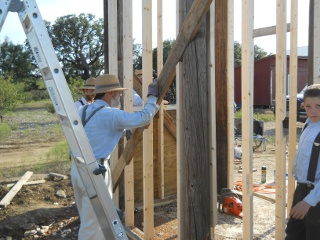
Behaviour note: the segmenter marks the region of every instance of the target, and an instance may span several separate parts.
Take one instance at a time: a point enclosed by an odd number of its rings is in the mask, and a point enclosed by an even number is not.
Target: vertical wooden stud
[[[133,74],[133,67],[132,63],[133,49],[132,26],[132,0],[128,0],[123,6],[123,54],[123,77],[124,87],[129,89],[124,93],[124,110],[129,112],[133,111]],[[126,167],[124,171],[125,183],[124,192],[125,190],[125,208],[126,212],[125,217],[125,222],[126,226],[133,227],[134,225],[134,161],[131,161]],[[126,145],[126,139],[125,142]]]
[[[143,131],[143,187],[144,191],[143,195],[143,199],[144,231],[144,239],[154,239],[154,192],[153,159],[153,123],[151,123],[148,128]],[[143,78],[142,83],[142,91],[145,102],[146,100],[148,86],[152,81],[152,0],[142,0],[142,47],[143,51],[142,56],[143,61],[142,66],[142,74]]]
[[[158,195],[160,199],[164,199],[164,193],[165,195],[164,188],[164,140],[163,107],[163,103],[161,103],[160,108],[158,114],[159,114],[158,127]],[[163,66],[163,28],[162,23],[163,17],[162,4],[162,0],[157,0],[157,75],[159,75]]]
[[[276,36],[276,107],[276,155],[276,184],[276,218],[275,222],[276,228],[275,239],[283,239],[284,232],[285,216],[286,188],[286,170],[285,139],[283,135],[283,122],[286,112],[286,104],[285,100],[286,90],[287,65],[286,44],[286,0],[277,0],[277,7]]]
[[[241,79],[242,77],[242,148],[243,152],[242,159],[242,165],[243,171],[242,175],[243,187],[243,239],[253,239],[253,206],[252,177],[253,157],[252,150],[253,142],[252,138],[253,134],[253,66],[253,55],[254,51],[253,42],[253,32],[254,2],[253,0],[243,0],[242,5],[242,74]]]
[[[296,136],[297,138],[296,128],[297,104],[297,100],[296,96],[297,90],[297,85],[298,63],[297,51],[298,17],[298,10],[297,6],[298,4],[298,0],[291,0],[291,8],[290,41],[290,92],[289,115],[289,146],[288,169],[288,187],[287,210],[287,215],[288,217],[291,207],[293,198],[293,194],[295,187],[295,181],[292,175],[292,171],[295,153],[296,151]]]

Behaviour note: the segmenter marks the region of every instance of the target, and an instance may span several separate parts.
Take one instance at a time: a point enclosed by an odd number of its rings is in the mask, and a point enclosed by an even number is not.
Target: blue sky
[[[37,3],[43,19],[52,22],[58,17],[70,14],[91,13],[99,17],[103,17],[103,0],[93,0],[89,1],[85,0],[38,0]],[[255,14],[254,19],[254,28],[261,28],[276,25],[276,0],[255,0],[254,3]],[[17,15],[17,13],[10,12],[0,33],[0,42],[7,36],[15,43],[23,43],[25,36]],[[175,38],[176,34],[175,16],[176,14],[176,1],[172,0],[163,0],[163,39],[170,39]],[[298,4],[299,11],[298,16],[298,46],[308,46],[308,5],[309,1],[305,0],[300,0]],[[141,8],[141,0],[133,0],[133,38],[139,43],[141,43]],[[235,15],[234,20],[234,39],[241,43],[241,0],[234,0]],[[276,36],[267,36],[254,39],[254,43],[268,52],[276,53]],[[155,24],[153,28],[153,47],[156,47],[156,11],[157,1],[152,1],[154,11],[153,12],[154,17],[153,21]],[[290,38],[290,34],[287,34],[287,48],[289,48]],[[290,7],[290,1],[287,1],[287,8],[289,13]],[[287,21],[290,22],[290,15],[288,12]]]

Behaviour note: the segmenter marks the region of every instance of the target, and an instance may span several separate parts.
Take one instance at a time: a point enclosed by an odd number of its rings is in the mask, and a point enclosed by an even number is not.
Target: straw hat
[[[79,88],[79,90],[90,89],[95,89],[95,78],[92,77],[86,80],[84,86]]]
[[[137,70],[135,71],[135,75],[141,80],[142,80],[142,69]]]
[[[95,83],[95,89],[93,92],[94,94],[110,92],[117,91],[123,91],[128,89],[126,88],[122,88],[117,77],[113,75],[105,74],[97,77]]]

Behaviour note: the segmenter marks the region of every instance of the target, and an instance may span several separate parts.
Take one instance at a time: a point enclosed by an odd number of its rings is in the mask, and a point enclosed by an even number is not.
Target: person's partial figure
[[[97,94],[93,103],[80,108],[79,114],[97,163],[104,166],[107,170],[104,177],[105,183],[111,197],[112,197],[113,190],[109,159],[112,152],[115,148],[126,129],[133,129],[149,125],[153,119],[159,108],[157,104],[158,88],[157,82],[152,82],[148,87],[148,98],[142,110],[137,112],[127,112],[120,109],[120,99],[123,91],[128,89],[122,88],[117,77],[113,75],[105,74],[96,78],[94,94]],[[74,191],[74,195],[80,218],[81,223],[78,236],[80,240],[97,239],[105,239],[98,220],[93,209],[80,175],[74,159],[72,163],[71,172],[71,179]]]
[[[308,117],[303,127],[296,153],[293,166],[292,173],[297,183],[293,198],[292,207],[290,211],[289,218],[286,229],[286,240],[311,240],[320,239],[320,163],[319,165],[320,157],[319,155],[320,151],[320,84],[314,84],[307,87],[304,93],[303,100],[304,108]]]
[[[78,111],[83,106],[87,104],[90,104],[94,102],[95,94],[93,94],[93,92],[95,88],[95,78],[91,77],[90,76],[85,82],[84,86],[79,88],[79,91],[82,91],[82,97],[74,103]]]

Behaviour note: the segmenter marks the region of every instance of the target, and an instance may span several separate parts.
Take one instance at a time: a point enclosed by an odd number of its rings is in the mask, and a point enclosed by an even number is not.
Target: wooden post
[[[227,124],[228,134],[227,132],[228,140],[227,138],[228,146],[228,187],[233,190],[234,184],[234,101],[234,43],[234,0],[229,0],[227,6],[227,17],[228,15],[227,22],[228,25],[227,30],[227,66],[226,64],[227,70],[227,92],[228,120]]]
[[[121,86],[124,86],[124,63],[123,57],[124,59],[123,51],[124,47],[123,38],[124,40],[123,33],[123,1],[125,0],[117,0],[117,23],[118,21],[117,28],[118,32],[117,36],[118,46],[118,60],[117,58],[118,66],[118,76]],[[122,178],[120,183],[119,186],[119,208],[123,210],[125,203],[124,195],[125,189],[124,182],[124,178]],[[124,140],[125,142],[124,136],[122,136],[118,143],[118,155],[119,157],[122,153],[124,148]],[[124,98],[121,98],[121,105],[124,106]]]
[[[253,83],[254,79],[253,76],[254,70],[253,68],[254,62],[253,29],[254,9],[254,0],[243,0],[242,7],[242,69],[241,73],[242,82],[241,86],[242,90],[242,148],[243,152],[242,159],[242,170],[243,192],[242,203],[243,201],[243,239],[253,239],[253,202],[252,179],[253,157],[252,151],[253,141],[252,137],[253,135],[253,98],[254,94],[253,89]]]
[[[228,55],[227,57],[228,45],[228,1],[222,0],[215,0],[215,5],[215,57],[216,99],[217,104],[216,107],[216,125],[220,127],[217,130],[216,135],[217,151],[217,189],[220,194],[221,189],[228,187],[228,161],[226,161],[228,158],[228,113],[226,110],[228,107],[226,99],[226,96],[228,96],[227,80],[227,70],[228,62],[227,64]]]
[[[177,134],[176,141],[177,163],[177,217],[178,225],[177,223],[178,231],[178,239],[181,240],[181,237],[183,228],[181,223],[185,221],[185,216],[181,212],[180,203],[185,196],[181,195],[182,191],[181,176],[182,172],[181,168],[183,161],[180,154],[184,152],[183,146],[180,141],[182,138],[182,131],[181,127],[182,123],[181,113],[182,105],[181,91],[182,73],[182,64],[181,62],[177,64],[176,71],[176,106],[177,104],[176,114]],[[178,35],[182,26],[183,18],[183,14],[181,10],[183,9],[183,1],[178,0],[176,3],[176,31],[177,35]]]
[[[210,200],[211,204],[210,205],[211,239],[215,239],[214,234],[214,229],[217,223],[217,168],[216,133],[216,100],[215,95],[216,97],[215,82],[215,16],[215,5],[211,3],[210,12],[210,21],[208,30],[210,34],[209,41],[209,64],[208,71],[210,81],[209,82],[209,113],[210,133],[209,137],[210,143],[210,160],[211,158],[210,167],[211,165],[210,174]]]
[[[208,27],[209,22],[207,17],[199,27],[198,33],[194,35],[193,41],[191,41],[185,50],[182,63],[183,79],[180,86],[182,107],[181,112],[181,131],[180,135],[181,139],[178,140],[182,146],[183,151],[180,151],[181,163],[180,183],[181,185],[181,196],[179,204],[181,214],[186,216],[180,224],[181,229],[179,239],[208,239],[210,235],[210,208],[211,204],[210,199],[210,165],[211,161],[210,156],[210,134],[208,97],[209,93],[208,52]],[[192,4],[193,0],[183,0],[183,13],[185,18]]]
[[[108,35],[108,0],[104,0],[104,6],[103,4],[104,10],[104,67],[106,75],[108,72],[109,74],[109,66],[108,49],[109,51],[108,37],[109,33]]]
[[[118,60],[117,62],[118,56],[118,48],[117,43],[118,45],[117,38],[118,33],[117,30],[117,1],[115,0],[109,0],[108,7],[108,12],[109,10],[108,17],[108,25],[109,23],[108,29],[108,33],[109,33],[108,37],[109,47],[108,51],[109,55],[109,70],[108,68],[109,73],[117,76],[118,74]]]
[[[287,69],[286,40],[286,0],[277,0],[277,4],[276,43],[276,107],[276,155],[276,202],[276,214],[275,227],[276,225],[275,238],[278,239],[283,239],[284,233],[285,216],[286,190],[286,157],[285,152],[286,148],[285,139],[283,135],[283,121],[285,117],[286,111],[286,103],[285,101]]]
[[[153,162],[153,123],[151,123],[148,128],[143,131],[143,198],[143,205],[144,227],[144,239],[154,239],[154,195],[154,185]],[[148,89],[148,85],[152,82],[152,0],[143,0],[142,3],[142,59],[142,74],[143,78],[142,83],[142,90],[145,103]]]
[[[132,62],[133,50],[132,27],[132,0],[128,0],[123,8],[123,73],[124,87],[129,89],[124,93],[124,110],[129,112],[133,112],[133,104],[132,100],[133,94],[133,74],[132,76],[133,68]],[[130,227],[134,227],[134,161],[130,161],[132,162],[125,167],[124,181],[125,211],[125,222],[126,226]],[[126,138],[124,144],[124,146],[126,142]]]
[[[163,103],[161,103],[160,108],[158,114],[159,114],[158,125],[158,180],[159,178],[158,185],[158,196],[160,199],[164,199],[164,164],[164,114]],[[160,74],[161,71],[163,66],[163,40],[162,13],[162,0],[158,0],[157,3],[157,74]]]
[[[288,186],[287,209],[287,217],[291,209],[293,197],[293,193],[295,188],[295,181],[292,175],[292,171],[295,153],[296,153],[296,139],[297,135],[296,128],[297,104],[297,100],[296,96],[297,90],[298,61],[297,52],[298,22],[297,20],[298,18],[298,11],[297,6],[298,4],[298,0],[291,0],[291,12],[290,17],[291,15],[290,44],[290,92],[289,115],[289,141],[288,174]]]
[[[108,28],[109,36],[108,34],[109,49],[108,54],[109,52],[109,68],[108,70],[109,74],[114,74],[112,75],[118,76],[118,63],[117,58],[118,52],[117,31],[117,4],[116,0],[109,0],[108,5],[108,24],[109,22]],[[112,171],[117,164],[118,158],[118,145],[113,152],[112,151],[110,159],[111,171]],[[113,201],[118,208],[119,206],[119,189],[117,189],[113,194]]]

